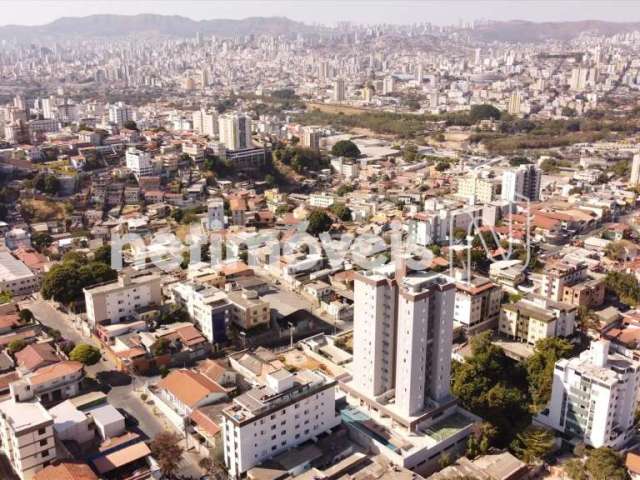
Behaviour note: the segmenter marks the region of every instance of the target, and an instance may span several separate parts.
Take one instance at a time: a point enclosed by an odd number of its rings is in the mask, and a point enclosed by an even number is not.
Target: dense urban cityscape
[[[201,21],[155,14],[66,17],[38,26],[0,25],[0,479],[39,480],[247,479],[256,480],[502,480],[537,479],[608,480],[640,479],[640,128],[640,23],[603,21],[545,22],[475,20],[445,26],[409,17],[404,25],[343,21],[334,26],[296,22],[276,8],[273,17]]]

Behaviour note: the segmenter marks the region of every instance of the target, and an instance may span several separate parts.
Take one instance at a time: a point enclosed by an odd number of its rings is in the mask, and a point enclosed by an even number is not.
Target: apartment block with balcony
[[[577,307],[573,305],[557,302],[538,296],[532,295],[513,304],[507,304],[502,307],[502,313],[499,324],[499,332],[509,338],[532,345],[541,339],[555,337],[568,337],[574,333],[577,313]]]
[[[607,447],[619,449],[633,440],[637,431],[634,425],[640,386],[640,363],[609,351],[609,341],[601,340],[592,344],[590,349],[573,358],[560,360],[555,364],[552,388],[551,399],[546,409],[537,416],[533,422],[555,429],[571,439],[572,443],[584,443],[594,448]]]
[[[335,410],[335,383],[319,371],[302,370],[294,374],[281,368],[268,374],[264,383],[235,398],[232,405],[223,410],[223,428],[224,458],[231,477],[238,478],[248,470],[264,461],[318,436],[339,425],[340,419]]]
[[[138,310],[154,305],[158,306],[162,303],[161,280],[159,275],[153,274],[131,277],[127,274],[121,274],[117,281],[99,285],[84,289],[85,300],[87,309],[87,319],[90,327],[93,331],[98,324],[111,324],[123,322],[134,316]]]
[[[38,472],[57,459],[53,425],[53,419],[40,402],[34,400],[26,402],[19,402],[9,399],[0,403],[0,438],[3,452],[17,476],[22,480],[31,480]]]

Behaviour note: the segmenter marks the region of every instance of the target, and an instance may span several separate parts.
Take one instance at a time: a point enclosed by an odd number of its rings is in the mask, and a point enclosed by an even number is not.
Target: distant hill
[[[600,35],[611,36],[616,34],[640,30],[640,22],[629,22],[621,23],[593,20],[566,22],[533,22],[518,20],[509,21],[493,22],[476,27],[473,32],[472,36],[480,40],[493,41],[535,43],[549,39],[565,41],[575,38],[584,32],[592,32]]]
[[[223,37],[235,37],[256,34],[290,35],[300,33],[313,33],[321,30],[321,28],[294,21],[284,17],[252,17],[240,20],[217,19],[197,21],[181,16],[169,16],[149,14],[131,16],[119,15],[95,15],[83,17],[63,17],[43,26],[27,26],[9,25],[0,27],[0,39],[16,39],[24,41],[37,40],[44,38],[85,37],[119,37],[134,34],[154,34],[185,37],[194,35],[198,32],[207,35],[215,35]]]
[[[63,17],[45,25],[37,26],[24,26],[14,25],[0,26],[0,39],[15,39],[26,42],[33,41],[38,42],[68,38],[99,38],[120,37],[135,34],[154,34],[179,37],[192,37],[198,32],[204,35],[213,35],[229,38],[256,34],[289,35],[328,32],[332,28],[306,24],[283,17],[251,17],[240,20],[220,19],[196,21],[182,16],[170,16],[150,14],[130,15],[95,15],[83,17]],[[584,32],[591,32],[607,35],[636,30],[640,30],[640,22],[619,23],[593,20],[570,22],[534,22],[516,20],[512,21],[497,21],[478,26],[472,32],[472,36],[478,40],[516,42],[538,42],[548,39],[569,40]]]

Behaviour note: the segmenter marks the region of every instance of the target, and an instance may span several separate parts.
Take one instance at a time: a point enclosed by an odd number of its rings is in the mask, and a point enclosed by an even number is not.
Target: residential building
[[[218,118],[216,112],[209,112],[203,109],[196,111],[194,111],[192,117],[194,130],[202,135],[208,136],[212,138],[218,135]]]
[[[37,399],[45,405],[51,405],[66,399],[77,395],[80,390],[80,386],[85,374],[83,363],[67,360],[39,368],[39,369],[9,384],[11,397],[18,402],[29,401],[33,399]]]
[[[573,305],[563,303],[532,295],[512,304],[505,304],[502,309],[502,314],[499,324],[499,332],[513,339],[533,345],[538,341],[545,338],[571,336],[575,330],[577,307]]]
[[[345,80],[341,78],[337,78],[333,83],[333,98],[334,102],[342,102],[346,100],[346,95]]]
[[[207,228],[211,230],[219,230],[224,228],[225,224],[224,201],[222,198],[212,198],[207,203]]]
[[[462,197],[469,199],[471,204],[480,203],[489,203],[495,201],[495,196],[497,184],[491,179],[486,179],[473,174],[458,179],[458,189],[457,194]]]
[[[230,312],[230,321],[245,331],[260,325],[268,325],[271,318],[269,303],[259,298],[258,293],[252,290],[245,290],[241,291],[233,291],[228,293],[228,298],[232,305]]]
[[[633,157],[629,182],[630,185],[634,186],[640,184],[640,153],[636,153]]]
[[[200,373],[185,369],[174,370],[174,371],[158,382],[156,388],[158,396],[164,402],[176,413],[182,418],[190,416],[196,409],[222,400],[227,398],[226,391],[219,385]]]
[[[240,113],[227,113],[218,117],[219,127],[219,134],[220,140],[228,150],[243,150],[252,148],[251,125],[251,118],[247,115]]]
[[[126,166],[137,178],[149,176],[153,175],[153,167],[150,153],[145,151],[139,150],[135,147],[132,146],[127,149],[125,156],[126,162]]]
[[[226,293],[214,287],[210,287],[190,282],[191,283],[179,283],[172,286],[174,296],[178,302],[184,305],[191,318],[199,327],[203,335],[213,344],[223,342],[227,340],[227,330],[233,306],[229,301]]]
[[[456,287],[454,313],[454,321],[463,327],[467,333],[472,334],[488,329],[495,328],[498,324],[501,302],[503,294],[502,289],[488,278],[473,274],[469,279],[466,271],[458,270],[456,274]]]
[[[554,301],[563,301],[565,293],[565,287],[574,285],[587,279],[587,263],[571,263],[561,260],[556,260],[547,264],[542,273],[531,274],[536,294]]]
[[[99,480],[98,478],[88,465],[84,463],[64,462],[56,465],[50,465],[36,473],[32,480]]]
[[[109,122],[121,127],[128,121],[133,120],[133,115],[131,109],[126,105],[122,102],[116,102],[118,103],[109,106]]]
[[[564,287],[562,299],[563,302],[581,307],[591,308],[600,306],[604,303],[605,295],[605,284],[604,279],[600,278],[595,279],[589,279],[578,282],[571,285],[565,285]]]
[[[31,294],[39,290],[41,278],[39,274],[35,273],[30,269],[21,261],[17,259],[7,251],[0,251],[0,291],[6,291],[11,293],[11,295],[17,297]]]
[[[394,464],[404,468],[434,471],[437,466],[437,459],[445,449],[451,455],[462,450],[477,418],[459,407],[450,393],[450,378],[455,290],[454,282],[444,275],[429,273],[404,275],[400,268],[392,279],[392,272],[383,270],[356,275],[354,285],[354,330],[351,378],[340,383],[340,388],[346,392],[348,405],[341,412],[344,423],[364,447],[375,448]],[[375,447],[381,434],[383,438],[394,438],[393,445]],[[439,437],[437,433],[446,425],[456,425],[447,437]],[[394,447],[404,443],[404,448]]]
[[[57,457],[53,426],[53,419],[39,401],[17,402],[10,399],[0,403],[0,437],[2,445],[2,450],[12,468],[21,480],[31,480],[35,474],[52,463]]]
[[[226,153],[226,159],[232,166],[235,171],[250,173],[254,173],[265,165],[267,156],[267,150],[263,148],[247,148],[239,150],[228,150]]]
[[[87,319],[91,330],[95,329],[98,324],[105,323],[119,323],[133,316],[137,310],[152,306],[161,306],[162,298],[160,276],[155,274],[143,275],[132,277],[126,273],[122,273],[117,281],[99,285],[84,289],[84,293],[87,312]]]
[[[309,205],[312,207],[324,208],[328,208],[335,203],[335,196],[331,194],[324,192],[314,193],[309,196]]]
[[[506,200],[512,202],[523,201],[521,200],[537,201],[540,199],[541,179],[541,170],[534,165],[522,165],[516,169],[505,171],[502,178],[502,185],[501,196],[502,200]]]
[[[334,428],[341,422],[335,410],[335,383],[319,371],[302,370],[294,374],[282,368],[267,374],[265,382],[234,398],[232,405],[223,411],[223,434],[225,463],[232,478],[238,478],[248,470],[258,464]]]
[[[605,447],[620,449],[634,438],[636,431],[634,423],[638,404],[638,390],[640,386],[640,363],[618,354],[609,352],[609,341],[601,340],[591,344],[590,349],[573,358],[560,360],[555,364],[552,387],[551,398],[547,408],[535,418],[535,422],[554,429],[571,438],[573,443],[583,443],[594,448]]]
[[[300,142],[303,147],[318,151],[320,148],[320,140],[322,133],[318,127],[308,126],[307,127],[303,127]]]

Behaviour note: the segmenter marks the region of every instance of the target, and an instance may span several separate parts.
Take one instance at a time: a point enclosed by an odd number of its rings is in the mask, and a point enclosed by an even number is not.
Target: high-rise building
[[[362,440],[373,447],[379,442],[379,431],[407,447],[399,449],[380,449],[390,462],[405,468],[420,468],[426,471],[435,468],[439,456],[445,451],[452,456],[463,448],[478,418],[460,408],[450,393],[451,362],[455,285],[447,276],[431,273],[403,274],[404,268],[397,268],[394,279],[392,272],[384,269],[356,275],[354,286],[354,315],[352,378],[340,385],[346,393],[347,406],[342,412],[348,428],[364,433]],[[452,436],[445,439],[432,434],[454,421],[457,426]],[[366,430],[353,426],[367,424]]]
[[[541,179],[541,170],[534,165],[521,165],[518,169],[505,171],[502,180],[502,191],[501,195],[503,200],[515,202],[525,199],[532,201],[538,201],[540,197]]]
[[[510,115],[519,115],[521,112],[521,107],[522,99],[521,95],[518,91],[514,91],[511,96],[508,103],[507,110]]]
[[[203,109],[193,112],[192,116],[193,126],[194,130],[200,134],[212,137],[216,136],[218,133],[218,118],[216,112],[209,112]]]
[[[333,100],[336,102],[343,102],[346,98],[345,83],[344,79],[339,78],[334,81],[333,90]]]
[[[109,122],[121,127],[128,121],[133,119],[133,115],[131,109],[126,105],[122,102],[116,102],[118,103],[109,106]]]
[[[630,185],[633,186],[640,184],[640,154],[635,154],[633,157],[629,182]]]
[[[629,442],[635,435],[634,419],[638,404],[638,390],[640,386],[640,363],[618,354],[609,354],[609,341],[601,340],[591,344],[591,348],[583,352],[577,357],[559,360],[555,365],[553,377],[551,398],[547,408],[535,418],[535,422],[552,428],[572,438],[577,443],[584,443],[595,448],[604,447],[619,449]]]
[[[240,150],[252,148],[251,125],[251,118],[245,114],[239,113],[230,113],[219,116],[218,120],[220,141],[224,144],[227,149],[232,150]]]
[[[397,280],[391,280],[381,275],[358,275],[354,288],[354,370],[359,374],[353,379],[357,388],[374,398],[395,388],[395,403],[400,412],[408,417],[424,409],[429,398],[436,401],[441,401],[449,396],[450,371],[455,285],[443,275],[409,276]]]
[[[390,75],[388,75],[383,79],[383,83],[382,94],[385,95],[392,93],[393,93],[395,86],[394,77]]]
[[[320,128],[309,126],[303,128],[302,133],[301,139],[301,144],[303,147],[318,151],[320,148],[320,139],[322,135]]]

